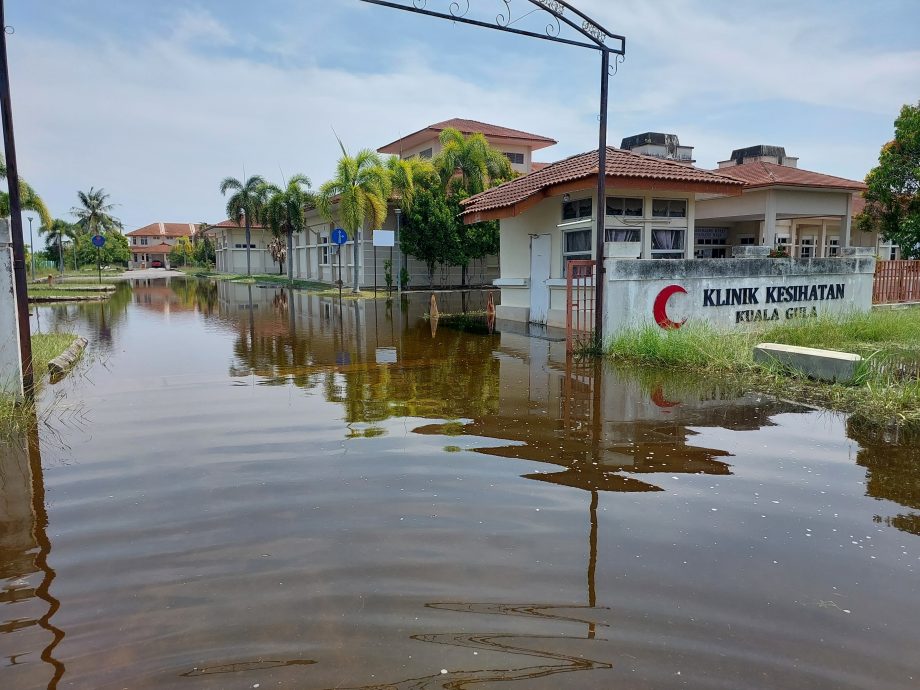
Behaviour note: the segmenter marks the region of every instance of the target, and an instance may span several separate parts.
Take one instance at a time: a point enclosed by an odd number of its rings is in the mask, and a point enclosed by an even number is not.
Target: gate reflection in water
[[[913,687],[915,655],[917,524],[920,459],[916,445],[851,429],[832,416],[707,382],[623,371],[566,357],[564,337],[442,317],[435,333],[426,318],[429,294],[402,300],[352,301],[244,284],[174,281],[138,284],[106,305],[40,309],[43,328],[76,328],[107,356],[84,377],[66,382],[101,424],[67,432],[68,450],[51,454],[49,523],[16,510],[1,555],[11,566],[6,590],[21,589],[32,614],[1,606],[0,649],[11,650],[0,670],[0,685],[114,687],[210,687],[467,688],[506,682],[510,688],[705,687],[715,678],[727,685],[777,687]],[[485,293],[438,295],[442,314],[487,310]],[[3,493],[25,497],[29,515],[39,514],[33,473]],[[9,451],[0,457],[10,473],[24,461]]]

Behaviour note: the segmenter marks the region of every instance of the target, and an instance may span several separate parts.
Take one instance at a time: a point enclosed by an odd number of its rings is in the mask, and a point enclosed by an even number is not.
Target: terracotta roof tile
[[[719,169],[717,172],[745,182],[746,188],[756,188],[774,186],[810,187],[849,190],[866,190],[866,185],[862,182],[819,173],[799,168],[795,168],[762,161],[758,161]]]
[[[552,186],[587,178],[596,177],[598,170],[598,151],[591,151],[562,160],[472,197],[465,201],[464,215],[513,206]],[[743,183],[732,178],[684,164],[609,147],[606,167],[608,178],[626,178],[634,180],[665,181],[703,184],[721,187],[725,193],[739,193]]]
[[[431,125],[399,139],[377,150],[382,153],[391,153],[398,154],[403,148],[402,143],[410,146],[414,143],[420,143],[425,138],[419,136],[429,132],[433,135],[438,135],[446,129],[451,128],[456,129],[466,135],[481,133],[487,137],[516,140],[536,145],[530,147],[535,150],[554,145],[559,142],[551,138],[514,129],[468,119],[454,118]]]
[[[241,222],[238,224],[235,220],[229,219],[216,224],[215,224],[210,227],[215,228],[233,228],[244,227],[244,224]],[[250,226],[251,229],[264,229],[264,226],[260,223],[251,223]]]
[[[168,254],[172,250],[172,246],[165,243],[154,245],[132,245],[128,248],[134,253],[153,253],[155,254],[164,253]]]
[[[182,236],[191,237],[194,232],[197,228],[197,224],[183,223],[170,223],[156,222],[127,233],[127,236],[168,237],[180,237]]]

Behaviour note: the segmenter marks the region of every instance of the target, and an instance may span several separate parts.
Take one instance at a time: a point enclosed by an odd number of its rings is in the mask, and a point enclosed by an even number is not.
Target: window
[[[522,153],[504,152],[504,154],[509,160],[512,164],[519,165],[524,165],[524,154]]]
[[[433,148],[429,148],[419,152],[418,157],[421,159],[428,160],[433,158]]]
[[[825,256],[830,257],[835,257],[839,255],[839,237],[835,236],[831,236],[833,237],[828,237],[826,249]]]
[[[641,240],[640,230],[636,228],[608,228],[605,232],[605,242],[640,242]]]
[[[804,259],[813,258],[814,254],[815,241],[815,237],[803,237],[801,242],[800,257]]]
[[[148,238],[144,237],[145,238],[141,238],[140,243],[143,246],[147,246],[148,244]]]
[[[661,228],[652,229],[652,254],[653,258],[662,259],[679,259],[684,258],[684,245],[685,229]]]
[[[643,217],[644,207],[643,198],[608,197],[606,205],[606,215],[611,216]]]
[[[582,219],[591,219],[593,210],[593,200],[590,198],[563,202],[562,206],[563,216],[563,221],[570,221]]]
[[[592,257],[591,253],[592,231],[588,229],[564,232],[563,236],[563,255],[564,267],[572,260],[590,260]]]
[[[652,213],[653,217],[660,218],[664,217],[671,218],[685,218],[687,214],[687,200],[654,199]]]
[[[739,245],[744,246],[751,246],[756,245],[756,238],[753,236],[743,236],[739,238]]]
[[[326,236],[321,236],[319,240],[319,262],[321,266],[329,265],[329,238]]]
[[[235,249],[244,249],[246,248],[246,244],[244,243],[239,243],[235,244]],[[256,249],[256,245],[254,243],[249,245],[250,250],[251,249]]]

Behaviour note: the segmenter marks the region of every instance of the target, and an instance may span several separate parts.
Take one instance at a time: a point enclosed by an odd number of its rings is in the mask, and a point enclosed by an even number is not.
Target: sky
[[[596,52],[420,16],[352,0],[141,0],[5,0],[13,105],[20,174],[41,194],[56,217],[68,218],[78,190],[104,187],[128,231],[153,222],[220,222],[226,202],[217,189],[223,177],[258,174],[278,184],[297,172],[308,175],[316,188],[332,175],[339,154],[336,133],[350,152],[378,147],[432,123],[461,116],[556,138],[560,144],[537,153],[537,160],[552,161],[597,147],[600,59]],[[646,130],[676,133],[683,145],[694,146],[698,166],[712,168],[735,149],[758,144],[781,145],[804,168],[860,180],[877,161],[879,148],[893,136],[893,122],[902,105],[920,98],[920,0],[771,0],[570,0],[572,4],[627,40],[626,60],[611,79],[610,144]],[[472,16],[489,21],[506,7],[504,0],[470,0]],[[516,17],[534,7],[526,0],[509,0]],[[516,25],[539,29],[546,23],[535,14]],[[446,9],[448,0],[427,0],[431,9]]]

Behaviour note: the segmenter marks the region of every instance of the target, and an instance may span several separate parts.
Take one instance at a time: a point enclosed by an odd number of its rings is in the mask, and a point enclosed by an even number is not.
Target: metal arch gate
[[[572,260],[567,263],[566,270],[566,347],[569,354],[587,346],[593,345],[594,340],[596,296],[595,287],[597,262],[593,260]]]

